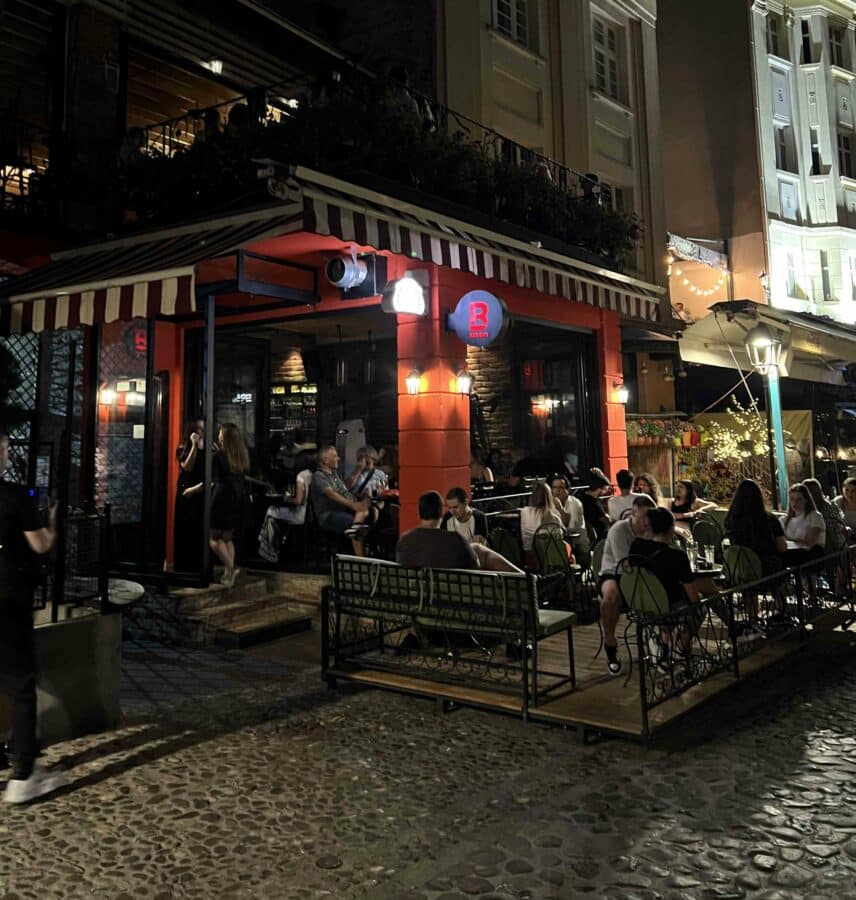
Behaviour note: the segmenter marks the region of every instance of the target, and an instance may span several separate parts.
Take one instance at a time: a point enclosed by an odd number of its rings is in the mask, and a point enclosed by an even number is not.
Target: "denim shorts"
[[[341,511],[333,511],[328,513],[318,520],[323,531],[325,531],[336,534],[343,534],[347,529],[353,525],[354,513],[343,510]]]

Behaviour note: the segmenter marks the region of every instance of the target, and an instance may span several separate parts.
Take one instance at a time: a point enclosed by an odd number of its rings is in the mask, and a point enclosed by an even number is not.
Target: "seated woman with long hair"
[[[833,503],[841,512],[846,524],[850,530],[850,540],[852,541],[856,532],[856,477],[849,477],[843,481],[841,487],[842,493],[832,501]]]
[[[818,512],[808,488],[802,482],[791,486],[788,497],[789,506],[783,522],[785,536],[789,543],[786,558],[789,566],[800,565],[823,555],[826,539],[826,527],[822,514]]]
[[[748,548],[755,552],[761,560],[763,575],[770,575],[782,569],[787,548],[787,543],[782,526],[778,518],[766,509],[761,489],[757,483],[750,479],[744,479],[737,487],[724,522],[726,534],[732,544]]]
[[[528,568],[535,568],[537,563],[534,556],[533,543],[535,532],[543,525],[553,524],[562,529],[562,521],[553,501],[551,492],[548,486],[543,482],[539,482],[534,486],[530,499],[529,504],[521,509],[520,514],[521,541]]]
[[[715,506],[712,502],[703,500],[697,496],[694,481],[682,479],[675,482],[675,496],[670,505],[670,509],[676,521],[692,519],[696,513]]]
[[[664,506],[664,498],[659,483],[653,475],[647,472],[644,472],[637,475],[633,485],[632,492],[649,496],[654,502],[655,506]]]
[[[844,518],[840,509],[828,500],[824,494],[820,482],[814,478],[807,478],[803,483],[808,490],[818,511],[824,519],[826,534],[824,549],[827,554],[843,549],[847,542],[846,528]]]

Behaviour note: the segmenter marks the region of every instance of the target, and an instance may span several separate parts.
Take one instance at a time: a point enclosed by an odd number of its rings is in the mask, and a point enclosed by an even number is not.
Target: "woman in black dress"
[[[247,492],[246,476],[249,470],[249,452],[238,428],[233,424],[228,423],[221,426],[218,439],[220,447],[213,459],[213,482],[210,531],[210,547],[224,565],[224,573],[221,582],[231,588],[239,571],[235,567],[235,552],[234,535],[240,528]]]
[[[204,481],[204,420],[198,419],[189,422],[185,430],[186,438],[175,454],[179,468],[174,524],[174,569],[183,572],[200,572],[202,558],[202,541],[204,506],[204,495],[200,493],[185,494],[188,489]]]

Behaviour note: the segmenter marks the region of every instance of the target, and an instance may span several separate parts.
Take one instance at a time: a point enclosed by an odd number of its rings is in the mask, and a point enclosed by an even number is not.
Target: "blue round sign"
[[[502,333],[507,323],[507,312],[504,302],[493,294],[483,290],[475,290],[467,293],[460,298],[453,312],[449,314],[447,321],[448,328],[456,333],[463,342],[475,346],[487,346],[494,342]]]

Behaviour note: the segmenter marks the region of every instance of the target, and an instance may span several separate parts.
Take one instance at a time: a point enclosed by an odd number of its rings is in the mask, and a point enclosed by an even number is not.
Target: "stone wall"
[[[467,347],[467,366],[473,377],[473,391],[478,397],[483,407],[487,406],[490,411],[483,412],[488,438],[489,449],[511,450],[513,441],[510,355],[507,342],[494,346],[485,348]]]

